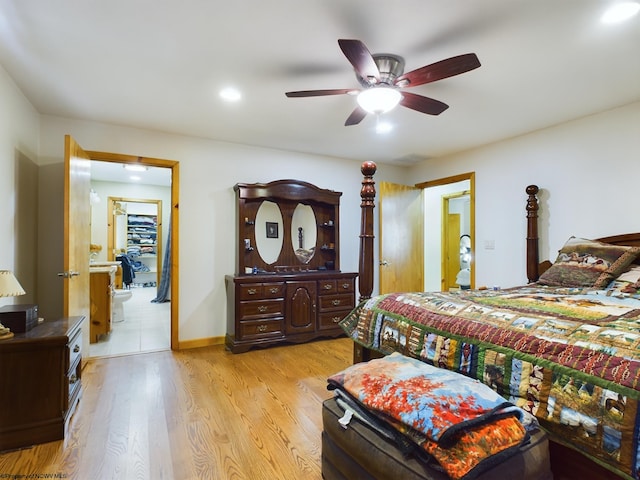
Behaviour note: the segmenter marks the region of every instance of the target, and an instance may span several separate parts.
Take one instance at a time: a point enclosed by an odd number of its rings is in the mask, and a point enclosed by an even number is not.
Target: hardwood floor
[[[83,395],[66,439],[0,455],[0,477],[15,478],[31,475],[35,478],[96,479],[165,479],[178,480],[226,479],[230,480],[321,479],[320,461],[321,447],[321,402],[332,395],[326,388],[326,377],[351,365],[353,344],[348,338],[258,350],[233,355],[220,346],[174,352],[159,352],[90,360],[83,371]]]

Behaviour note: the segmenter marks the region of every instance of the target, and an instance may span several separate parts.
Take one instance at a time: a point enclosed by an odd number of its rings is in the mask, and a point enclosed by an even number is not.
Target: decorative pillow
[[[640,281],[640,266],[634,265],[628,270],[624,272],[614,280],[622,282],[635,283]]]
[[[628,269],[631,264],[640,253],[640,248],[613,245],[593,240],[579,238],[571,236],[561,249],[553,265],[539,278],[538,283],[553,286],[605,288],[610,282]]]
[[[609,296],[629,296],[638,297],[640,294],[640,266],[636,265],[613,280],[607,288],[606,294]]]

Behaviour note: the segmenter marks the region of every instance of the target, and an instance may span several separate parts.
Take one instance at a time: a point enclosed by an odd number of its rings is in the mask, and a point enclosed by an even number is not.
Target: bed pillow
[[[632,296],[637,297],[640,293],[640,266],[634,265],[627,271],[623,273],[615,279],[613,281],[608,287],[607,291],[607,295],[620,296]]]
[[[612,245],[597,241],[572,236],[561,249],[553,265],[539,278],[538,283],[544,285],[570,287],[585,287],[604,288],[614,279],[627,270],[640,253],[640,248]]]

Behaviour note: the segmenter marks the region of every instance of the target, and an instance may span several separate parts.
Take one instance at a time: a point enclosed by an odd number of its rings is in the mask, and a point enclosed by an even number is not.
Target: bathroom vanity
[[[107,266],[90,266],[90,343],[96,343],[101,335],[106,335],[110,333],[111,329],[113,306],[113,299],[115,287],[115,277],[117,269],[117,265],[111,265]]]
[[[344,334],[338,323],[355,305],[355,282],[357,273],[340,272],[339,226],[339,210],[341,193],[296,180],[281,180],[268,183],[238,184],[233,187],[237,195],[236,256],[237,273],[226,277],[228,319],[227,324],[226,347],[234,353],[244,352],[253,347],[261,347],[288,342],[302,342],[321,337],[334,337]]]

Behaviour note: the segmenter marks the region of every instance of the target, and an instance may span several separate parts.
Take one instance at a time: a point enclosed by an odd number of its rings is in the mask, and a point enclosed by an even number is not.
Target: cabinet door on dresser
[[[316,314],[317,281],[286,281],[286,319],[285,330],[288,335],[299,333],[315,332]]]

